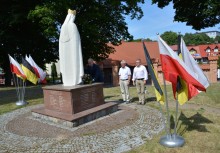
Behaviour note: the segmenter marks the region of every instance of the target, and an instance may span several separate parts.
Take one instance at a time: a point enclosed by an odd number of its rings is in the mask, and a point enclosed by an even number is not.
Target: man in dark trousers
[[[93,83],[94,82],[104,82],[103,76],[100,68],[97,64],[95,64],[93,59],[91,58],[89,58],[88,61],[88,65],[86,71],[86,73],[91,75]]]

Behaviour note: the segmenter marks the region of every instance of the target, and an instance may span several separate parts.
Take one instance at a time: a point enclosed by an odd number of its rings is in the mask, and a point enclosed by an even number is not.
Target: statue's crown
[[[68,9],[68,13],[70,13],[76,15],[76,10],[74,10]]]

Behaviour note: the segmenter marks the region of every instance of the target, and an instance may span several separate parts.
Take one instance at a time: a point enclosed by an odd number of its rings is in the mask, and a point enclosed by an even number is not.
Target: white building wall
[[[216,36],[220,36],[220,32],[216,31],[212,31],[208,32],[204,32],[205,34],[209,36],[209,37],[214,39]]]
[[[48,75],[51,75],[51,69],[52,63],[48,64],[46,64],[46,71]],[[60,75],[60,62],[58,61],[55,63],[58,76]]]

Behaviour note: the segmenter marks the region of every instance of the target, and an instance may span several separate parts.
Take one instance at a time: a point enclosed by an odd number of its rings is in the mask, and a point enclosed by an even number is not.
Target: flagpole
[[[170,135],[171,134],[170,129],[170,119],[169,110],[168,101],[167,94],[166,83],[163,72],[162,73],[163,77],[164,89],[165,96],[166,106],[167,115],[168,129],[168,133],[166,134]]]
[[[176,95],[176,106],[175,119],[174,133],[174,135],[177,135],[177,129],[178,115],[178,104],[179,106],[178,97],[178,93],[176,93],[177,97]]]
[[[20,103],[21,99],[20,86],[19,78],[16,76],[17,83],[18,93],[19,97],[18,98],[18,102],[15,104]]]
[[[165,121],[165,115],[162,109],[162,107],[159,101],[158,102],[160,109],[160,111],[163,117],[163,121],[166,132],[167,136],[169,133],[169,129],[168,131],[167,125]]]
[[[15,78],[15,74],[13,72],[12,74],[15,86],[18,99],[19,101],[19,92],[17,86],[16,79]]]
[[[179,94],[178,96],[178,90],[176,93],[176,105],[175,120],[174,131],[174,135],[177,135],[177,129],[178,115],[178,104],[179,106],[178,98]],[[178,54],[182,54],[181,49],[181,36],[179,31],[178,33]],[[178,80],[176,80],[180,82],[181,85],[180,79]],[[183,55],[181,56],[183,57]],[[183,60],[183,58],[181,59]]]
[[[164,73],[162,73],[163,77],[164,87],[165,95],[166,103],[167,119],[169,130],[168,128],[169,134],[167,134],[167,135],[160,138],[160,144],[164,146],[172,148],[176,147],[180,147],[184,145],[185,141],[182,137],[177,135],[175,131],[175,134],[173,135],[171,134],[170,125],[170,120],[169,109],[167,95],[166,84],[165,80]],[[179,110],[178,109],[178,100],[177,98],[176,110]],[[177,111],[176,112],[176,120],[177,122]],[[176,126],[176,122],[175,123],[175,128]],[[176,132],[176,127],[175,130]]]

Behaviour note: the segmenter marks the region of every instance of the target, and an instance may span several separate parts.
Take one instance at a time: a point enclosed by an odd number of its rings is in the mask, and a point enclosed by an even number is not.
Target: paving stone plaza
[[[32,153],[41,152],[58,153],[118,153],[128,151],[143,144],[164,129],[164,126],[161,113],[158,110],[145,106],[133,103],[129,104],[120,104],[117,112],[77,127],[71,128],[51,122],[40,120],[31,116],[31,109],[39,107],[43,105],[31,106],[19,109],[9,113],[4,114],[0,116],[0,153],[19,153],[23,152]]]

